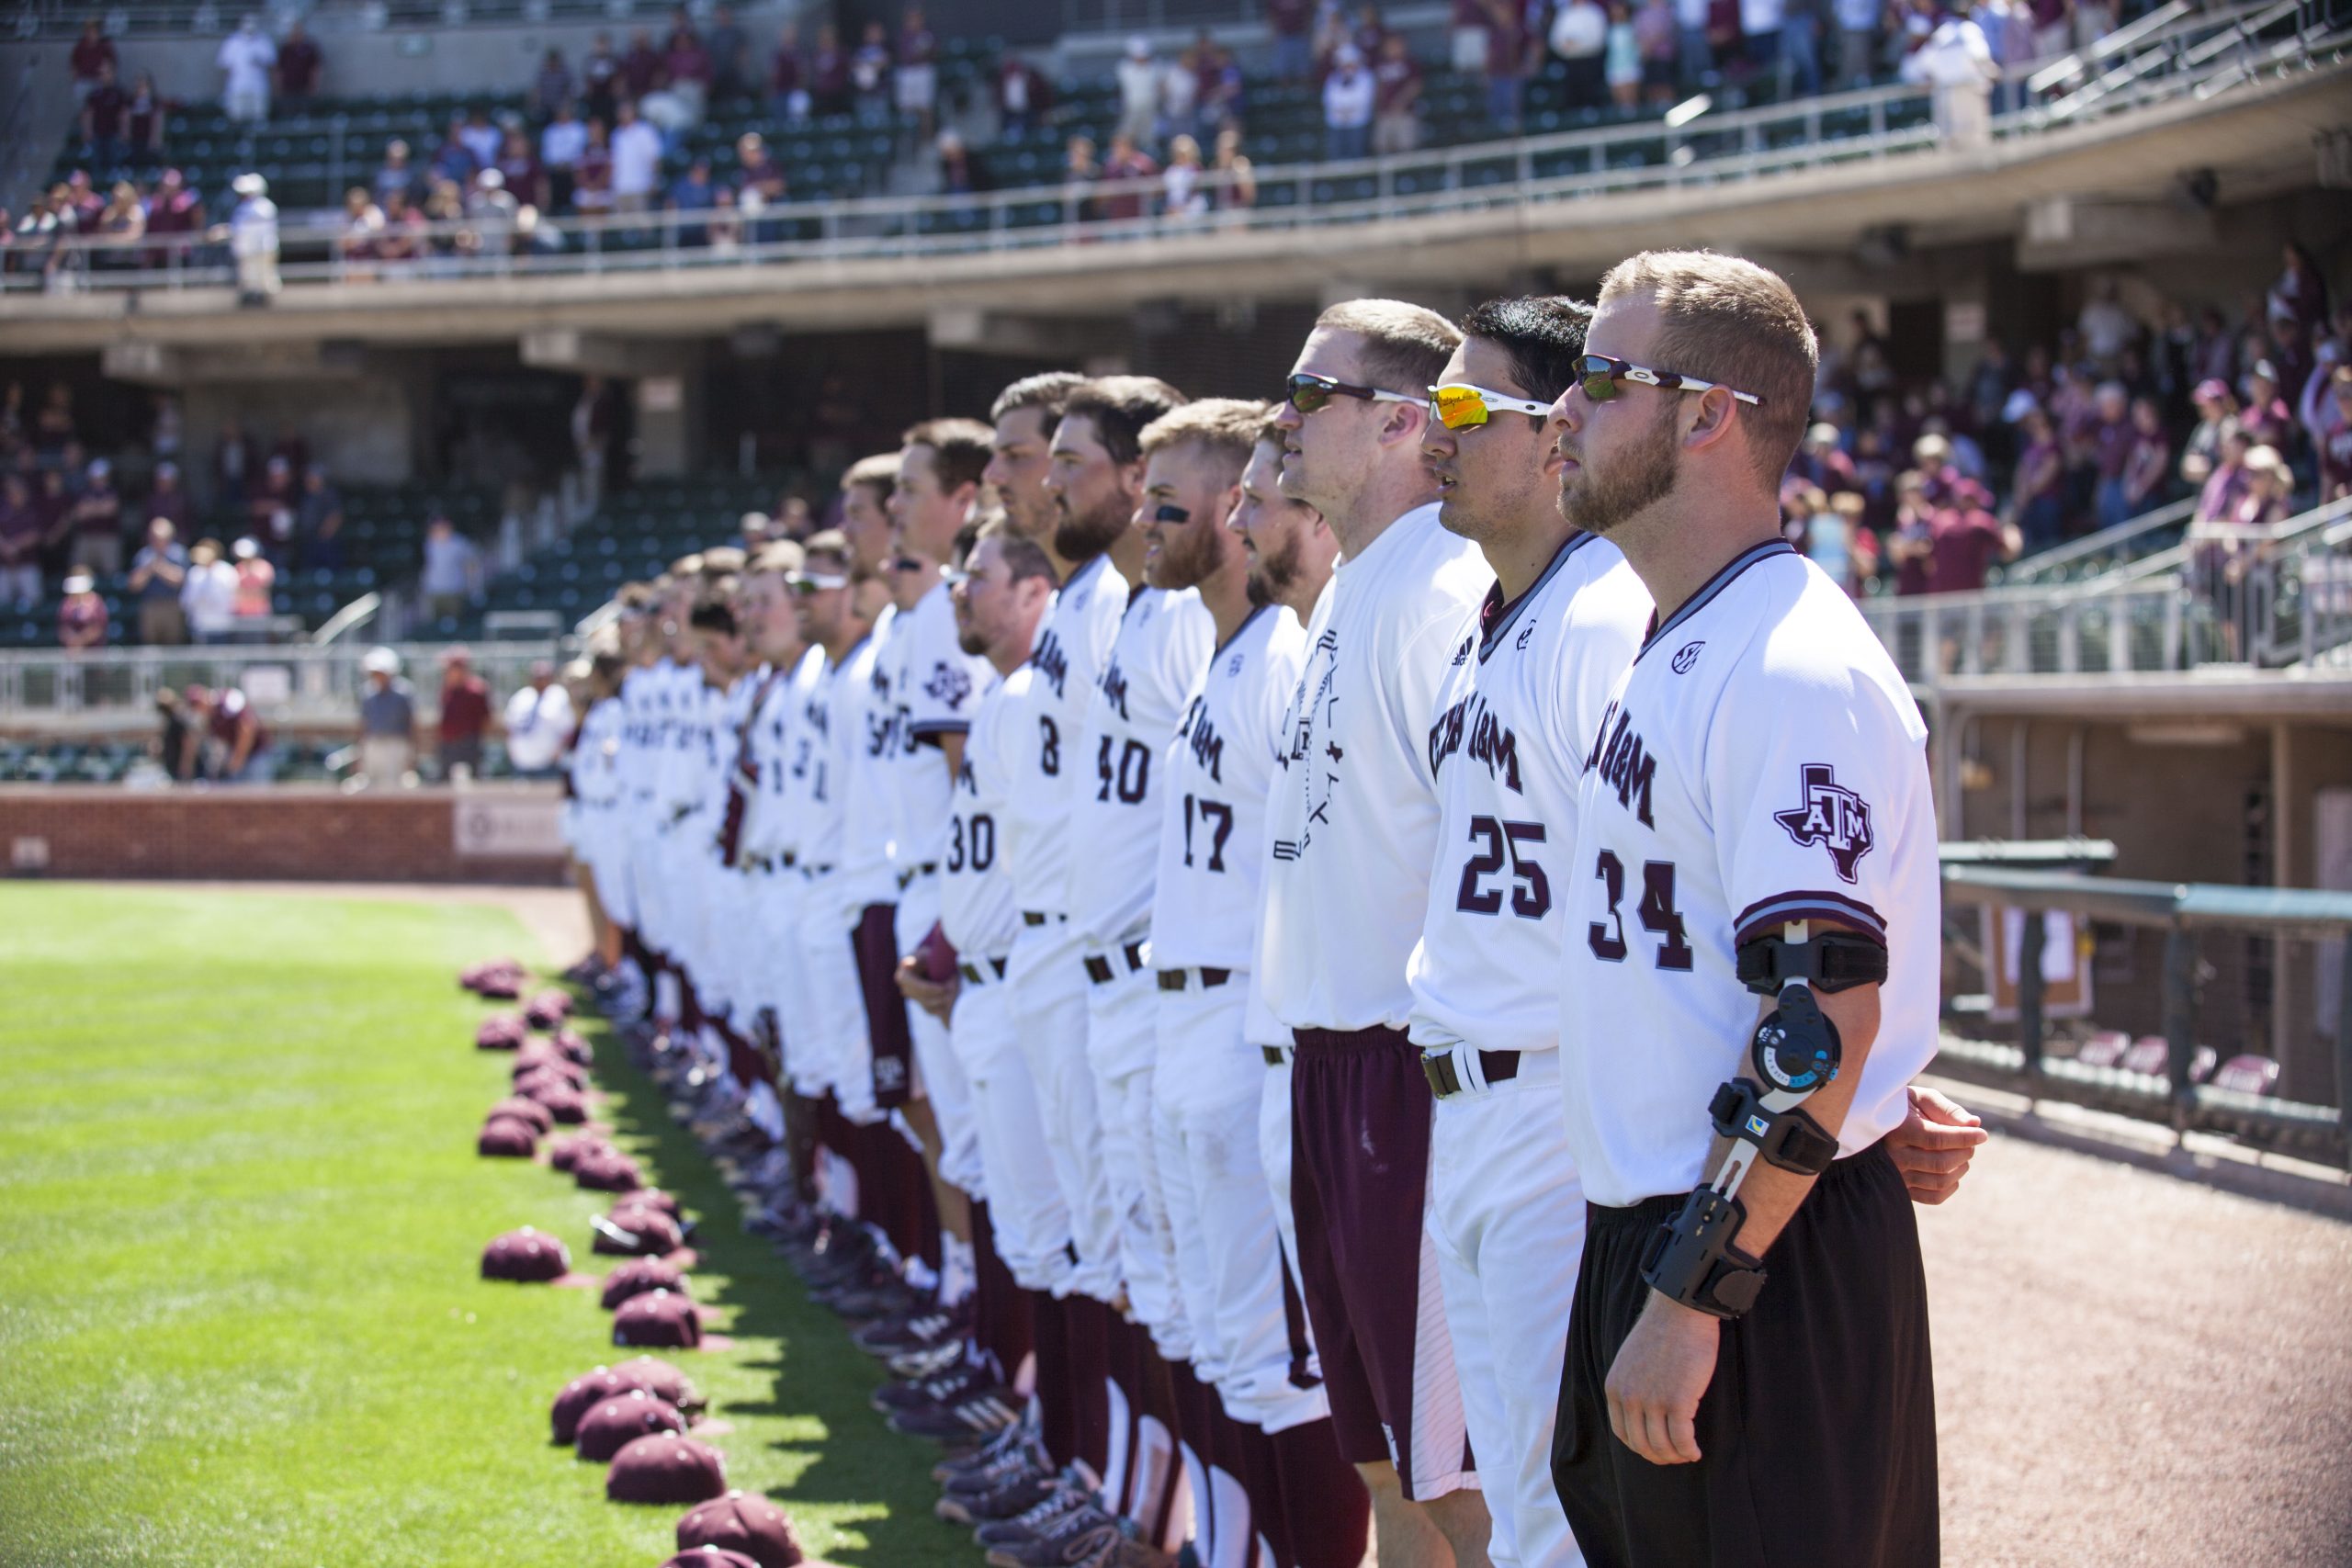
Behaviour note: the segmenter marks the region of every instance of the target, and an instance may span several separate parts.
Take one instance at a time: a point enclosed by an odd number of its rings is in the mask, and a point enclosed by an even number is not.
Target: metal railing
[[[2002,569],[2000,582],[2005,588],[2042,584],[2065,577],[2110,570],[2146,558],[2179,545],[2197,505],[2193,497],[2162,506],[2143,515],[2025,558]]]
[[[2019,917],[1997,942],[2016,1042],[1949,1036],[1938,1058],[1939,1071],[2169,1122],[2177,1130],[2214,1130],[2262,1144],[2320,1152],[2341,1162],[2352,1152],[2352,892],[2109,880],[2080,872],[1945,864],[1946,949],[1983,972],[1987,994],[2002,989],[1989,972],[1994,958],[1950,921],[1954,906],[1987,909],[1988,922]],[[2115,1004],[2101,1003],[2092,982],[2103,949],[2112,965],[2130,961],[2142,932],[2160,941],[2157,1028],[2125,1051],[2094,1052],[2080,1039],[2072,1056],[2053,1053],[2050,1014],[2062,989],[2079,998],[2080,1030],[2096,1028],[2108,1006],[2141,1010],[2152,991],[2143,979]],[[1947,995],[1948,1028],[1988,1033],[1970,1019],[1989,1012],[1990,995],[1968,993],[1964,981]],[[2052,916],[2064,914],[2073,943],[2061,942],[2057,974],[2048,974]],[[2271,1085],[2302,1089],[2301,1100],[2271,1092]],[[2130,1029],[2100,1032],[2121,1043]]]
[[[1191,218],[1148,212],[1165,192],[1162,178],[1012,188],[951,197],[870,197],[837,202],[558,219],[539,215],[512,230],[450,220],[408,231],[434,254],[396,263],[341,259],[342,220],[281,224],[281,277],[289,287],[368,281],[560,276],[936,256],[1141,240],[1241,235],[1463,214],[1510,214],[1526,207],[1646,190],[1702,190],[1855,161],[1881,160],[1937,146],[1927,88],[1898,85],[1712,116],[1671,127],[1660,118],[1364,159],[1264,166],[1251,172],[1254,203]],[[2131,84],[2076,111],[2056,112],[2069,98],[1995,118],[1996,138],[2017,137],[2195,92],[2249,53],[2272,65],[2340,56],[2352,42],[2352,29],[2247,39],[2257,17],[2274,31],[2300,19],[2291,5],[2260,4],[2176,22],[2141,45],[2154,62]],[[72,237],[20,257],[0,285],[10,290],[119,290],[226,285],[234,272],[218,236]],[[2222,32],[2235,42],[2192,71],[2177,67],[2193,44]],[[1213,169],[1200,182],[1214,208],[1239,182]]]
[[[2339,660],[2352,652],[2352,501],[2331,503],[2278,525],[2265,526],[2190,526],[2183,542],[2088,581],[1866,600],[1860,608],[1909,681],[1928,686],[1949,677],[2175,672],[2212,664],[2270,668]]]

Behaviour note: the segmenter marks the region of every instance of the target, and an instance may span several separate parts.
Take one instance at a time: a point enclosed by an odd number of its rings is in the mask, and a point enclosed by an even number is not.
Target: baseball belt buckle
[[[1425,1048],[1421,1055],[1422,1070],[1435,1096],[1443,1100],[1462,1091],[1463,1086],[1453,1050],[1435,1051]]]

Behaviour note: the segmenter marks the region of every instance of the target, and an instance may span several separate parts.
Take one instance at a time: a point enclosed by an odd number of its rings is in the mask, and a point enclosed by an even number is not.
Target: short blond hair
[[[1436,311],[1399,299],[1363,299],[1340,302],[1324,310],[1314,323],[1317,329],[1348,333],[1363,341],[1359,373],[1373,385],[1383,389],[1417,396],[1439,379],[1449,359],[1464,340],[1460,329]]]
[[[1190,445],[1198,447],[1230,476],[1227,482],[1238,482],[1268,419],[1268,405],[1254,400],[1203,399],[1180,406],[1152,422],[1140,434],[1140,451],[1146,458],[1161,450]]]
[[[1646,295],[1655,301],[1660,321],[1653,368],[1690,375],[1756,395],[1758,405],[1737,404],[1755,472],[1763,483],[1776,490],[1808,427],[1818,363],[1817,339],[1793,291],[1780,276],[1746,259],[1703,251],[1642,252],[1612,267],[1602,280],[1598,302],[1604,307],[1620,298]]]
[[[888,453],[877,454],[859,459],[845,472],[841,481],[841,488],[864,487],[876,490],[880,501],[887,502],[896,491],[900,455],[895,450]]]

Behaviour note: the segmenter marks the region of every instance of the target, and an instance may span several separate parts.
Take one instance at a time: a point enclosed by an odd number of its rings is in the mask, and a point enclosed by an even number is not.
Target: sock
[[[940,1243],[942,1258],[936,1298],[940,1307],[951,1307],[960,1304],[974,1293],[976,1271],[972,1247],[950,1234],[943,1233]]]
[[[1070,1396],[1076,1355],[1066,1304],[1041,1292],[1025,1292],[1032,1299],[1032,1321],[1036,1357],[1035,1380],[1033,1393],[1037,1406],[1040,1440],[1057,1468],[1066,1467],[1080,1456],[1078,1410]]]

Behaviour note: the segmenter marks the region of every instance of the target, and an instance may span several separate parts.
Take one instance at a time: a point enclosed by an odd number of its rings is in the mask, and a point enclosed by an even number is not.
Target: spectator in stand
[[[629,49],[619,62],[616,88],[620,99],[639,99],[661,85],[663,57],[651,39],[650,29],[639,28],[632,33]]]
[[[126,137],[130,98],[117,79],[112,62],[101,62],[97,80],[89,85],[82,99],[80,118],[83,159],[101,173],[111,173],[126,161],[128,151]]]
[[[259,541],[273,566],[290,563],[296,529],[295,513],[299,504],[300,482],[294,463],[285,455],[274,455],[268,458],[261,479],[246,503],[249,515],[248,536]]]
[[[576,88],[574,77],[560,48],[550,47],[546,51],[534,79],[534,84],[527,101],[531,113],[544,123],[572,100]]]
[[[40,469],[33,501],[44,523],[40,553],[51,576],[69,562],[73,541],[73,510],[75,499],[66,489],[66,473],[56,467]]]
[[[541,779],[552,777],[573,725],[573,712],[569,692],[554,679],[554,664],[543,660],[532,663],[527,682],[512,694],[503,709],[503,723],[509,762],[518,778]]]
[[[1894,523],[1887,535],[1887,557],[1896,568],[1895,592],[1906,597],[1929,592],[1934,538],[1932,524],[1934,513],[1926,494],[1924,479],[1915,472],[1906,472],[1896,478],[1892,488],[1894,498]]]
[[[681,115],[687,125],[699,124],[707,111],[713,64],[701,39],[681,13],[665,45],[661,85],[679,102]]]
[[[2231,521],[2248,528],[2277,525],[2289,518],[2294,483],[2293,475],[2283,455],[2274,447],[2258,446],[2248,449],[2245,464],[2248,481]]]
[[[808,58],[807,74],[814,112],[820,116],[834,116],[848,113],[852,104],[852,72],[850,55],[842,44],[837,28],[829,22],[819,25],[815,44]]]
[[[447,180],[462,186],[469,183],[481,166],[467,140],[467,119],[458,115],[449,119],[443,141],[429,159],[426,173],[430,179],[435,181]]]
[[[1885,11],[1883,0],[1833,0],[1838,33],[1838,79],[1839,87],[1849,90],[1867,86],[1876,74],[1881,45],[1881,26]]]
[[[538,159],[534,155],[528,133],[518,125],[505,131],[498,157],[490,171],[500,175],[504,190],[519,207],[546,209],[549,207],[546,177]]]
[[[571,206],[581,216],[593,219],[609,216],[615,209],[614,165],[605,125],[602,119],[591,119],[587,126],[585,141],[573,170]],[[600,236],[593,233],[587,239],[592,249],[599,243]]]
[[[599,32],[594,38],[590,52],[583,59],[580,72],[582,104],[587,118],[609,122],[617,103],[621,62],[615,53],[609,33]]]
[[[151,646],[178,646],[190,640],[181,600],[189,564],[188,553],[176,542],[173,524],[160,517],[150,522],[146,541],[134,558],[126,587],[136,597],[139,608],[139,635],[141,643]]]
[[[503,140],[501,129],[492,123],[487,108],[478,106],[469,110],[454,133],[470,155],[470,166],[462,175],[454,170],[445,175],[463,186],[469,184],[472,175],[494,164]]]
[[[72,508],[72,565],[104,577],[119,574],[122,569],[122,499],[113,486],[111,462],[102,457],[89,462],[86,484]]]
[[[1198,136],[1199,60],[1196,49],[1187,48],[1161,70],[1159,90],[1159,112],[1155,124],[1154,143],[1165,146],[1177,135]]]
[[[2319,484],[2318,503],[2323,505],[2352,496],[2352,364],[2337,364],[2327,372],[2325,395],[2316,402],[2307,426],[2318,461]]]
[[[1335,53],[1332,71],[1324,83],[1322,98],[1326,130],[1326,157],[1335,161],[1364,158],[1368,153],[1375,95],[1374,77],[1352,43],[1343,45]]]
[[[275,612],[274,595],[277,572],[275,566],[264,554],[259,541],[248,536],[238,538],[232,547],[236,589],[232,604],[232,640],[252,644],[271,640],[270,620]]]
[[[1530,51],[1526,16],[1518,0],[1482,0],[1486,17],[1487,39],[1486,55],[1487,108],[1489,126],[1498,135],[1518,135],[1522,119],[1521,92]]]
[[[861,124],[873,129],[886,126],[890,120],[893,62],[888,29],[881,21],[870,21],[865,25],[861,43],[850,57],[848,67],[856,116]]]
[[[24,475],[13,471],[0,480],[0,602],[22,615],[43,599],[45,592],[40,559],[47,521]]]
[[[223,78],[223,107],[229,120],[246,126],[258,126],[268,118],[271,73],[277,62],[277,47],[261,27],[259,17],[248,14],[217,51],[216,64]]]
[[[2017,559],[2024,545],[2018,527],[2001,523],[1990,510],[1992,496],[1974,480],[1962,480],[1953,486],[1944,502],[1934,509],[1930,524],[1929,590],[1939,593],[1982,591],[1989,567],[1996,561]]]
[[[1240,129],[1246,111],[1247,80],[1232,50],[1212,40],[1205,45],[1199,81],[1197,118],[1204,132],[1216,136],[1228,129]]]
[[[1314,0],[1265,0],[1262,9],[1273,39],[1272,68],[1276,80],[1285,83],[1304,82],[1311,76],[1314,63],[1311,39],[1317,8]]]
[[[785,237],[782,223],[756,221],[761,215],[782,207],[788,198],[788,184],[780,164],[768,153],[763,139],[756,132],[747,132],[737,141],[738,171],[735,205],[752,220],[750,236],[753,243],[771,243]]]
[[[1562,62],[1564,99],[1571,108],[1598,108],[1607,101],[1605,61],[1609,19],[1607,12],[1597,0],[1564,0],[1553,16],[1547,39],[1550,51]]]
[[[939,166],[939,195],[968,195],[993,188],[984,162],[972,153],[958,132],[949,130],[941,131],[936,140]]]
[[[1159,118],[1162,73],[1153,53],[1151,39],[1141,34],[1131,37],[1115,73],[1121,106],[1116,130],[1137,144],[1150,139]]]
[[[1041,124],[1051,104],[1051,89],[1046,78],[1023,58],[1008,51],[1000,60],[995,92],[1001,130],[1009,137],[1024,135]]]
[[[2077,318],[2076,325],[2088,355],[2102,368],[2111,369],[2139,339],[2143,329],[2139,320],[2121,303],[2119,281],[2109,275],[2094,278],[2087,299]]]
[[[189,562],[181,597],[183,615],[192,640],[200,646],[229,642],[233,630],[238,583],[237,570],[224,558],[219,540],[208,537],[198,540],[190,551]]]
[[[358,764],[356,781],[360,787],[413,784],[415,762],[415,716],[413,687],[401,675],[401,660],[394,649],[379,646],[370,649],[361,661],[367,685],[359,703]]]
[[[383,198],[381,228],[377,242],[377,255],[386,276],[402,276],[412,272],[426,253],[427,247],[424,235],[424,215],[412,203],[405,189],[395,189]]]
[[[371,181],[375,199],[379,205],[388,202],[396,192],[413,200],[417,189],[418,176],[410,161],[411,151],[406,141],[396,138],[387,143],[382,163],[375,173]]]
[[[119,69],[115,44],[106,34],[102,21],[94,18],[84,21],[81,32],[70,52],[69,65],[77,103],[85,98],[108,71]]]
[[[2245,378],[2245,405],[2239,422],[2255,445],[2269,446],[2282,452],[2291,449],[2295,434],[2293,418],[2281,393],[2282,377],[2268,359],[2257,362]]]
[[[115,183],[106,209],[102,211],[92,232],[97,237],[114,243],[107,248],[96,252],[92,263],[103,270],[135,270],[144,264],[143,249],[134,243],[144,237],[146,223],[145,214],[135,186],[127,180]]]
[[[151,73],[141,71],[136,78],[125,111],[125,127],[130,164],[141,169],[152,167],[163,157],[166,140],[168,106],[157,89]]]
[[[1348,41],[1351,42],[1367,63],[1377,60],[1390,33],[1384,20],[1378,4],[1368,0],[1358,6],[1355,23],[1348,35]]]
[[[322,73],[323,58],[317,43],[308,35],[303,23],[299,17],[289,23],[285,38],[277,46],[276,70],[277,94],[281,100],[299,110],[317,93]]]
[[[2095,393],[2095,413],[2085,442],[2095,475],[2094,502],[2095,526],[2102,529],[2118,525],[2132,515],[2124,479],[2138,437],[2132,420],[2127,389],[2118,381],[2101,382]]]
[[[713,9],[710,29],[704,42],[710,67],[709,85],[711,100],[715,103],[732,103],[749,96],[748,84],[749,42],[745,31],[736,20],[731,6],[722,3]]]
[[[64,596],[59,608],[57,623],[59,645],[69,651],[79,651],[103,646],[107,639],[108,615],[105,603],[94,591],[94,578],[85,571],[76,571],[66,576],[62,585]]]
[[[1220,212],[1242,212],[1255,206],[1258,189],[1252,162],[1241,152],[1242,139],[1238,129],[1229,127],[1218,134],[1211,173],[1213,202]]]
[[[541,131],[538,160],[541,170],[540,207],[546,211],[563,211],[571,209],[576,166],[585,148],[588,133],[586,125],[579,118],[576,105],[568,98],[560,103],[553,116]]]
[[[274,782],[279,762],[269,729],[262,724],[243,692],[232,687],[215,692],[193,685],[187,693],[193,722],[187,739],[187,776],[198,776],[193,761],[199,750],[209,750],[217,758],[210,778],[220,784],[266,784]]]
[[[1640,103],[1645,79],[1645,68],[1641,42],[1629,0],[1610,0],[1607,9],[1609,22],[1603,55],[1604,73],[1612,104],[1620,111],[1632,112]]]
[[[244,506],[248,477],[257,464],[253,443],[246,437],[238,421],[232,415],[222,420],[216,440],[213,465],[214,500],[223,509],[241,510]]]
[[[1204,172],[1198,142],[1190,135],[1180,135],[1173,140],[1164,177],[1163,215],[1174,222],[1193,223],[1205,217],[1209,209],[1208,196],[1202,184]]]
[[[2172,463],[2170,444],[2165,430],[2161,410],[2154,399],[2144,396],[2132,400],[2131,412],[2133,438],[2123,476],[2124,501],[2127,517],[2137,517],[2167,501]]]
[[[323,468],[314,463],[305,470],[297,512],[300,567],[307,570],[340,570],[345,564],[344,510],[340,492],[331,484]]]
[[[657,130],[639,117],[636,104],[625,99],[618,107],[618,121],[611,137],[612,188],[615,210],[623,213],[640,213],[650,210],[658,191],[662,153],[662,137]]]
[[[1412,152],[1418,143],[1419,102],[1423,92],[1422,73],[1403,34],[1392,34],[1385,40],[1373,73],[1374,81],[1374,111],[1371,150],[1379,154],[1400,154]]]
[[[805,123],[811,116],[811,99],[807,85],[797,23],[789,20],[781,27],[770,66],[768,104],[771,118],[793,124]]]
[[[921,6],[909,6],[903,14],[899,31],[894,78],[895,103],[900,115],[914,117],[917,122],[916,136],[926,141],[933,135],[937,97],[937,42]]]
[[[673,183],[665,199],[665,210],[674,214],[706,212],[715,205],[716,187],[712,179],[709,161],[706,157],[694,159],[686,172]],[[710,236],[707,226],[701,222],[679,223],[673,217],[672,223],[677,245],[697,248],[708,244]]]
[[[480,552],[472,541],[458,532],[448,516],[437,514],[428,521],[419,587],[426,601],[428,612],[437,619],[456,619],[482,597],[484,570]]]
[[[1137,148],[1124,130],[1114,134],[1100,176],[1105,185],[1147,181],[1159,175],[1159,167],[1156,161]],[[1145,215],[1147,197],[1141,191],[1132,189],[1102,197],[1098,204],[1101,218],[1111,220],[1135,220]]]
[[[448,649],[441,655],[442,671],[436,740],[436,759],[439,774],[444,782],[458,782],[460,768],[466,779],[478,775],[481,770],[482,742],[490,722],[491,707],[486,682],[471,671],[469,651],[462,646]]]
[[[336,257],[341,265],[340,276],[345,281],[365,281],[375,277],[384,216],[365,187],[354,186],[345,193],[342,226],[334,240]]]

